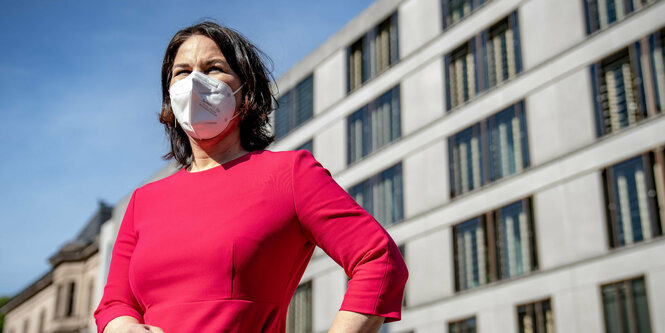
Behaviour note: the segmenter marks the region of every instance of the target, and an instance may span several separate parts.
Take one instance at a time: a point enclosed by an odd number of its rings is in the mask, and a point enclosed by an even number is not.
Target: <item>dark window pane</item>
[[[462,223],[454,227],[455,247],[456,279],[456,284],[459,290],[464,290],[480,286],[488,282],[487,265],[487,248],[484,224],[481,218],[475,218],[475,219]]]
[[[385,93],[381,96],[347,117],[348,145],[348,163],[352,163],[373,152],[383,147],[401,136],[399,90],[399,85]]]

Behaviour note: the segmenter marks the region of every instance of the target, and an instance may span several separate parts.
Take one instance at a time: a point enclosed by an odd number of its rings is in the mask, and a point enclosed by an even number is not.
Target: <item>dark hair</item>
[[[162,108],[159,119],[164,126],[170,141],[170,152],[164,155],[164,159],[174,158],[182,167],[191,163],[192,151],[189,140],[182,127],[175,125],[175,117],[172,111],[169,90],[174,60],[180,46],[190,37],[194,35],[200,35],[208,37],[217,44],[232,70],[236,73],[244,84],[241,93],[241,103],[238,107],[239,115],[240,138],[243,149],[250,151],[263,149],[274,141],[274,136],[268,131],[269,121],[269,115],[272,111],[276,101],[270,86],[272,75],[262,61],[270,61],[267,56],[238,32],[230,28],[221,26],[213,22],[207,21],[183,29],[177,32],[167,46],[162,66],[161,80],[162,86]]]

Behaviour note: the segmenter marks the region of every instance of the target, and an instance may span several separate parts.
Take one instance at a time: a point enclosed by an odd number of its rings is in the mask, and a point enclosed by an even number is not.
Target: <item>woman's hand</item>
[[[144,324],[140,324],[136,319],[130,316],[122,316],[115,318],[108,323],[103,332],[104,333],[165,333],[162,329],[158,327]]]

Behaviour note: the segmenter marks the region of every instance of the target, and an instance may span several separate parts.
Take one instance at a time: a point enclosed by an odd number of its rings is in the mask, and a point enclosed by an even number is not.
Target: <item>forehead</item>
[[[225,57],[215,42],[208,37],[200,35],[193,35],[183,42],[179,48],[174,60],[175,64],[185,62],[189,63],[193,62],[204,61],[214,57],[215,58],[221,58],[225,61]]]

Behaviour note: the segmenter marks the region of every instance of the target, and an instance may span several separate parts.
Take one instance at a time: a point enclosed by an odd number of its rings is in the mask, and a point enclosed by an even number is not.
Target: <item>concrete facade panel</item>
[[[586,38],[586,21],[583,1],[573,0],[533,0],[524,3],[519,10],[519,23],[523,61],[523,69],[527,70],[551,58],[582,41]]]
[[[314,115],[319,114],[344,97],[346,93],[346,49],[340,49],[327,58],[314,69],[313,78],[313,101],[314,105],[313,110]]]
[[[328,169],[333,175],[337,172],[344,170],[346,158],[346,145],[344,145],[346,137],[346,119],[340,119],[321,131],[317,133],[313,140],[314,157],[322,164],[324,168]]]
[[[438,35],[441,31],[442,27],[441,4],[441,0],[410,0],[402,2],[398,10],[399,46],[400,59],[407,56]]]
[[[534,224],[539,265],[540,269],[546,269],[604,253],[607,247],[605,221],[603,210],[602,186],[599,173],[593,172],[556,185],[535,194],[533,200]]]
[[[453,291],[453,286],[451,266],[452,248],[449,230],[438,230],[427,234],[419,238],[411,240],[406,244],[406,262],[409,269],[409,278],[407,282],[407,306],[415,306],[452,295]]]
[[[445,106],[443,74],[443,58],[439,58],[424,65],[412,74],[404,78],[401,84],[401,96],[402,135],[406,136],[431,123],[444,115]]]
[[[559,80],[527,97],[525,102],[530,160],[532,165],[537,165],[561,156],[574,150],[592,143],[596,139],[595,122],[595,116],[592,101],[592,93],[589,70],[588,68],[583,68]]]
[[[447,169],[447,147],[442,140],[424,148],[405,158],[403,162],[404,196],[404,209],[406,218],[422,213],[439,206],[448,201],[449,191]]]

